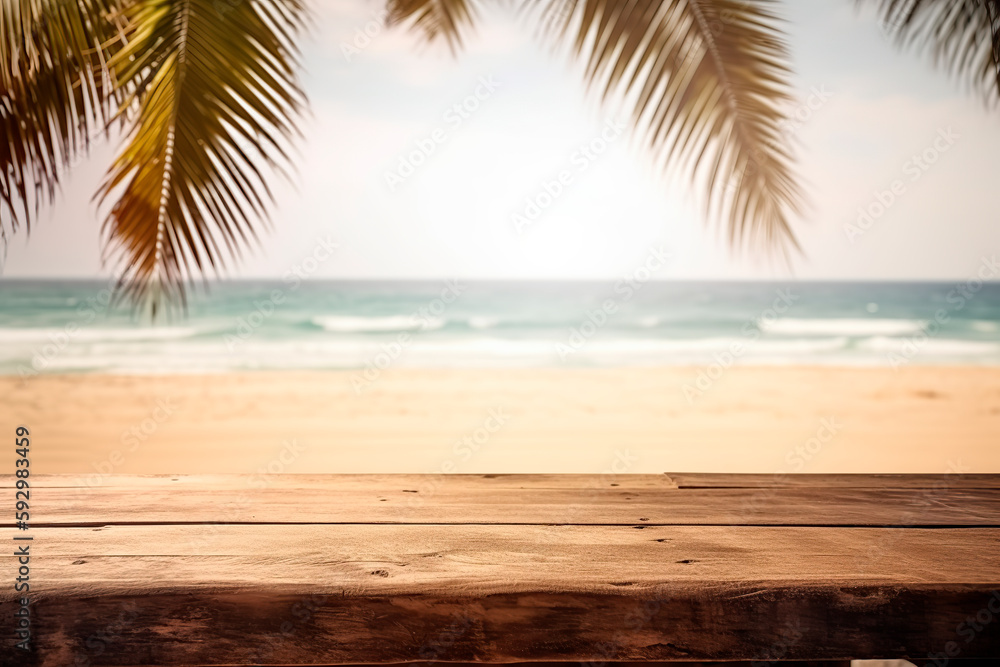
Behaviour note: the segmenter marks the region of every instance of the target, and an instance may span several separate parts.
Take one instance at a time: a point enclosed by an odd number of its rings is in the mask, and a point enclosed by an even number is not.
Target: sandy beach
[[[788,367],[735,367],[693,394],[701,368],[439,370],[390,368],[358,394],[352,386],[353,372],[266,373],[173,376],[65,375],[0,379],[0,392],[5,398],[2,427],[10,434],[19,423],[33,429],[32,470],[40,473],[107,474],[111,473],[286,472],[496,472],[654,473],[668,471],[762,472],[1000,472],[1000,370],[988,367],[906,367],[900,368]]]

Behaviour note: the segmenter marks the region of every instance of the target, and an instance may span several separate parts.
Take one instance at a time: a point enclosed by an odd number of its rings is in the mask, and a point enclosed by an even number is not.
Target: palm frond
[[[876,5],[883,29],[901,45],[929,51],[934,62],[984,96],[988,103],[995,104],[1000,98],[1000,0],[857,0],[859,4]]]
[[[557,39],[569,39],[576,54],[584,59],[588,84],[601,90],[605,102],[615,97],[625,101],[632,123],[652,152],[657,165],[666,169],[689,168],[694,181],[707,183],[706,213],[726,219],[731,245],[758,244],[784,252],[798,247],[788,220],[800,210],[801,198],[782,130],[782,106],[789,101],[787,53],[772,0],[524,0],[523,8],[539,14],[543,33]],[[409,19],[431,39],[445,37],[453,46],[461,44],[462,29],[472,23],[475,11],[469,0],[389,0],[393,17]]]
[[[0,168],[0,238],[6,241],[8,233],[16,231],[22,223],[28,228],[41,203],[51,200],[56,193],[60,174],[79,152],[87,150],[93,134],[104,127],[114,107],[112,89],[104,69],[104,61],[117,45],[114,0],[0,0]]]
[[[464,33],[472,28],[475,17],[475,10],[470,0],[389,0],[388,5],[390,22],[394,24],[402,24],[420,31],[428,41],[445,40],[454,53],[461,47]]]
[[[707,184],[706,212],[712,217],[719,216],[726,220],[731,245],[759,245],[784,252],[798,247],[788,219],[800,209],[801,198],[781,129],[783,119],[782,106],[790,100],[786,48],[781,38],[780,22],[770,10],[774,3],[769,0],[549,0],[545,9],[547,15],[564,17],[554,25],[559,35],[570,37],[576,52],[585,58],[585,73],[591,85],[600,88],[605,100],[616,94],[625,101],[635,127],[652,152],[656,163],[667,170],[686,168],[695,182],[703,178]]]
[[[270,192],[265,175],[257,166],[260,161],[283,174],[289,142],[297,132],[294,122],[305,100],[297,80],[297,36],[305,24],[306,11],[300,0],[146,0],[126,7],[128,43],[109,64],[121,91],[128,93],[120,112],[133,122],[125,146],[111,167],[98,195],[101,201],[114,200],[104,224],[107,252],[119,255],[121,294],[136,303],[147,297],[154,315],[163,300],[171,304],[184,303],[185,282],[223,267],[226,255],[238,258],[242,249],[255,237],[254,222],[267,219]]]

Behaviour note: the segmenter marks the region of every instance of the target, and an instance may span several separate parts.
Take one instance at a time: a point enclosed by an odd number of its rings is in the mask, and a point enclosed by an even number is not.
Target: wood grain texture
[[[331,489],[335,483],[337,489],[352,491],[427,485],[432,479],[437,484],[457,489],[475,490],[541,488],[564,489],[579,489],[613,484],[627,488],[676,488],[671,476],[636,474],[631,475],[531,474],[451,474],[443,475],[391,474],[265,474],[203,474],[181,475],[160,474],[152,475],[121,474],[105,475],[36,475],[32,477],[32,484],[39,487],[72,488],[151,489],[159,487],[174,489],[210,488],[215,489],[240,489],[264,485],[270,488]],[[14,476],[1,475],[0,486],[14,487]],[[927,476],[935,479],[941,476]]]
[[[627,527],[609,526],[351,525],[262,525],[122,526],[44,529],[38,540],[39,559],[32,569],[39,579],[32,591],[37,599],[81,595],[95,588],[111,596],[142,588],[150,593],[237,592],[251,587],[298,595],[314,592],[365,596],[430,595],[560,592],[641,595],[662,586],[684,583],[725,588],[758,581],[765,586],[935,585],[994,585],[1000,572],[1000,529],[901,529],[894,534],[879,528],[843,528],[701,526]],[[14,593],[4,591],[0,599],[11,599]]]
[[[543,488],[576,489],[598,487],[619,487],[631,489],[707,488],[767,488],[793,486],[815,489],[832,488],[932,489],[941,486],[959,489],[1000,489],[1000,474],[981,474],[962,472],[956,468],[956,472],[937,474],[723,474],[716,473],[608,474],[597,475],[577,474],[284,474],[195,474],[185,475],[155,474],[145,475],[131,474],[37,475],[32,477],[33,485],[48,487],[88,487],[151,489],[155,487],[183,488],[200,487],[220,489],[247,487],[249,479],[273,488],[330,488],[331,482],[336,481],[339,488],[358,490],[377,488],[394,488],[401,485],[419,486],[434,480],[437,484],[456,489],[503,489]],[[13,487],[13,475],[0,475],[0,487]]]
[[[989,489],[1000,489],[1000,474],[978,474],[961,472],[959,464],[952,464],[955,472],[939,474],[770,474],[670,473],[666,476],[674,486],[681,488],[747,488],[785,486],[804,487],[812,489],[831,488],[921,489],[928,490],[944,486],[949,488],[966,489],[984,488]]]
[[[906,476],[852,476],[851,486],[822,474],[816,488],[805,485],[789,476],[768,487],[758,475],[734,475],[727,486],[723,476],[584,475],[426,475],[369,475],[313,476],[208,475],[202,476],[115,476],[88,481],[68,476],[41,476],[34,478],[33,523],[40,526],[159,524],[184,523],[425,523],[659,525],[754,525],[1000,527],[1000,490],[982,479],[971,480],[963,476],[921,476],[921,480],[885,482],[885,478]],[[2,517],[0,525],[13,526],[13,517]]]
[[[819,480],[814,488],[794,477],[767,486],[751,476],[686,475],[598,476],[277,476],[255,489],[252,476],[111,476],[92,489],[70,477],[32,477],[32,629],[37,650],[28,656],[3,643],[0,665],[370,664],[420,661],[491,662],[807,661],[888,658],[1000,659],[1000,516],[995,479],[955,475],[884,480],[885,475]],[[0,603],[12,610],[13,589],[0,587]],[[12,548],[0,560],[9,573],[17,568]],[[8,544],[18,531],[7,524],[0,529]]]
[[[480,496],[464,491],[425,488],[423,492],[397,487],[354,492],[330,489],[194,489],[184,492],[160,489],[131,493],[121,490],[62,489],[56,494],[35,490],[32,516],[36,526],[111,525],[196,523],[291,524],[341,523],[507,524],[690,525],[755,525],[1000,527],[1000,489],[944,490],[923,496],[896,489],[831,489],[821,493],[796,487],[761,490],[719,489],[685,489],[678,491],[636,493],[630,490],[495,490]],[[11,514],[0,525],[14,526]]]

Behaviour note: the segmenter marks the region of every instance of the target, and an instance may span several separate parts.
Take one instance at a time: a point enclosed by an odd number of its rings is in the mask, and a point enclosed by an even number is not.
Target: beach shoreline
[[[86,475],[97,479],[113,473],[595,473],[722,472],[789,473],[891,473],[1000,472],[1000,369],[970,366],[855,367],[738,365],[723,371],[696,395],[684,389],[695,387],[704,367],[525,369],[453,369],[389,368],[357,393],[357,371],[249,372],[208,375],[43,375],[25,380],[0,376],[0,394],[6,397],[2,428],[12,434],[16,425],[28,425],[33,433],[32,472]]]

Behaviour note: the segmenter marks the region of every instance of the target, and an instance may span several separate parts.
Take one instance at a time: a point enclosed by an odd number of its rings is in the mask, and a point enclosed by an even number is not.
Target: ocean
[[[125,309],[109,309],[106,282],[1,280],[0,290],[0,374],[87,373],[208,373],[276,369],[382,369],[392,366],[445,367],[539,367],[776,364],[905,366],[911,364],[1000,365],[1000,283],[754,283],[638,282],[634,278],[604,283],[561,283],[270,281],[223,281],[192,293],[186,313],[150,324]]]

